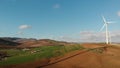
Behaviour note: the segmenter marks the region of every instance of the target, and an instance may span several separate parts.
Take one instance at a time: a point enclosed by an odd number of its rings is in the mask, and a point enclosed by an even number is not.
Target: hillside
[[[57,41],[49,39],[40,39],[40,40],[29,38],[31,39],[23,38],[16,38],[12,37],[14,38],[8,37],[3,37],[1,38],[0,39],[0,46],[2,47],[9,46],[13,46],[18,48],[21,47],[33,47],[46,46],[59,45],[63,45],[72,44],[70,43],[59,41]]]
[[[57,41],[48,39],[41,39],[39,40],[29,40],[22,42],[23,43],[19,46],[17,47],[33,47],[46,46],[50,46],[57,45],[61,45],[70,44],[66,42]]]
[[[20,45],[20,43],[14,42],[7,40],[5,40],[0,38],[0,47],[4,47],[5,45],[5,47],[10,46],[15,46]]]

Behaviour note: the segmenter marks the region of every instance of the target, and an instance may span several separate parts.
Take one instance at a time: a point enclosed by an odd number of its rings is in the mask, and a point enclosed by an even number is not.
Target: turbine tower
[[[111,43],[110,32],[109,34],[108,28],[108,24],[112,23],[111,22],[107,22],[104,16],[102,16],[104,24],[101,29],[100,31],[103,30],[104,26],[105,28],[105,32],[106,40],[106,44],[107,44]]]

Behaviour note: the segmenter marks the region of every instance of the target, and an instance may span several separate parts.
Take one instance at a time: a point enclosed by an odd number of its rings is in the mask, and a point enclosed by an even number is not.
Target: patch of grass
[[[64,46],[65,53],[66,52],[70,52],[71,51],[84,49],[85,48],[79,45],[71,45],[69,46]]]
[[[101,48],[89,49],[87,49],[95,53],[100,53],[100,54],[104,52],[105,49],[101,47]]]
[[[61,56],[67,53],[72,51],[84,49],[82,46],[78,45],[70,45],[66,46],[62,45],[56,45],[52,46],[42,46],[37,48],[33,48],[28,51],[24,51],[15,49],[9,49],[3,50],[1,51],[5,51],[10,55],[12,56],[10,58],[9,56],[6,60],[0,61],[0,65],[6,65],[17,64],[26,62],[33,61],[38,59],[49,58],[60,56]],[[35,53],[31,53],[31,51],[37,51]]]
[[[21,50],[15,49],[1,49],[0,51],[7,52],[8,55],[10,56],[14,56],[22,54],[26,54],[26,52]]]

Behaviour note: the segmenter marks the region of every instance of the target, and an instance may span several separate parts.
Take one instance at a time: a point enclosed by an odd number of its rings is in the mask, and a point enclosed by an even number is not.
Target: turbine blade
[[[100,30],[101,32],[105,26],[105,23]]]
[[[113,23],[112,24],[117,22],[109,22],[107,23],[109,24]]]
[[[104,24],[105,23],[107,23],[105,18],[106,17],[102,16]]]

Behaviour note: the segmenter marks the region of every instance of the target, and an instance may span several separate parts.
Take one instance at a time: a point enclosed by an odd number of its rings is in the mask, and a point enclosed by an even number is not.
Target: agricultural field
[[[9,56],[5,58],[0,61],[0,68],[65,68],[63,67],[68,68],[120,68],[120,58],[118,53],[120,52],[120,48],[119,45],[109,45],[98,43],[86,43],[84,44],[79,44],[65,45],[61,45],[45,46],[41,46],[32,48],[14,49],[16,48],[10,49],[0,49],[0,53],[1,52],[5,53],[5,55]]]
[[[80,45],[69,45],[71,46],[67,45],[68,46],[60,45],[55,45],[53,46],[44,46],[33,48],[27,49],[29,48],[19,49],[0,49],[0,52],[3,52],[8,53],[6,54],[10,57],[7,57],[1,60],[0,62],[0,66],[11,65],[15,64],[19,64],[27,62],[29,62],[42,59],[47,59],[51,58],[65,55],[67,53],[72,52],[70,51],[81,50],[85,48]]]

